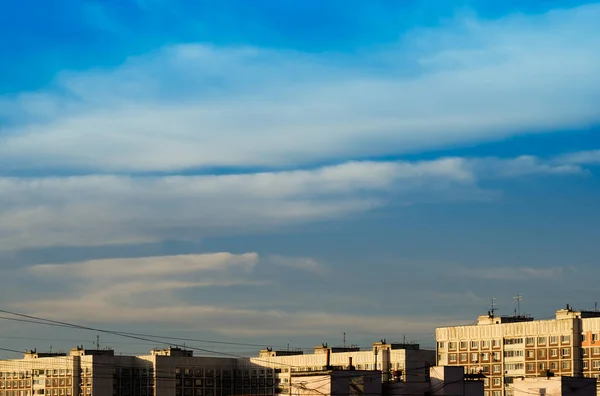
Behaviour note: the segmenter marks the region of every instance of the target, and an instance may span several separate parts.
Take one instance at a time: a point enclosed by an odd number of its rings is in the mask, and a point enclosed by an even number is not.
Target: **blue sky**
[[[502,314],[513,313],[512,295],[522,293],[524,310],[544,318],[568,302],[578,308],[593,308],[598,274],[600,203],[600,51],[600,3],[577,1],[266,1],[66,0],[58,2],[26,1],[2,3],[0,15],[0,66],[0,264],[3,269],[0,296],[6,309],[91,325],[205,339],[307,347],[323,342],[338,343],[345,331],[352,343],[364,345],[381,338],[414,340],[432,346],[435,326],[472,322],[496,296]],[[96,335],[4,321],[7,338],[0,338],[0,347],[40,349],[92,342]],[[126,352],[142,352],[157,345],[122,344],[123,340],[107,339],[104,343]]]

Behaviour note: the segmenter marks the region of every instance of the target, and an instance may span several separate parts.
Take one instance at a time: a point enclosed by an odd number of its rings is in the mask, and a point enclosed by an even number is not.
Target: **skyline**
[[[568,303],[579,309],[591,309],[598,300],[600,196],[600,51],[600,3],[588,1],[508,1],[501,4],[486,0],[336,1],[244,1],[196,2],[181,0],[66,1],[57,3],[30,0],[0,5],[0,34],[11,39],[0,42],[0,142],[0,308],[48,318],[128,331],[268,345],[303,345],[336,340],[345,332],[360,346],[379,339],[433,337],[434,327],[471,322],[489,309],[490,298],[497,297],[501,314],[512,315],[514,294],[522,293],[521,311],[544,317]],[[3,333],[28,338],[81,339],[78,332],[43,328],[2,320]],[[28,341],[0,337],[0,347],[28,348]]]

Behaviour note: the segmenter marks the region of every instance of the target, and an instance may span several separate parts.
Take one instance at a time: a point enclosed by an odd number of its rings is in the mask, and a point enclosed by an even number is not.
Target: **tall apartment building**
[[[575,311],[569,305],[564,309],[558,310],[554,319],[546,320],[537,320],[524,316],[495,316],[491,313],[479,317],[476,325],[445,327],[436,329],[437,353],[437,364],[464,366],[466,371],[470,373],[482,372],[486,375],[485,384],[485,396],[512,396],[513,392],[511,385],[516,378],[550,375],[578,377],[582,376],[599,378],[600,374],[600,312],[590,311]]]

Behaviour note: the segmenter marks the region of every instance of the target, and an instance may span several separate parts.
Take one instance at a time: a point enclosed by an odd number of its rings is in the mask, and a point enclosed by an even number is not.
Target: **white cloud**
[[[392,203],[401,204],[447,200],[467,200],[488,199],[492,194],[478,187],[479,180],[540,174],[570,174],[584,172],[579,166],[531,157],[513,159],[481,158],[444,158],[428,161],[406,162],[351,162],[309,170],[304,170],[228,175],[132,177],[126,176],[86,176],[31,178],[0,178],[0,251],[62,245],[99,245],[161,241],[166,239],[195,240],[207,236],[236,234],[319,220],[334,219],[379,208]]]
[[[212,166],[292,165],[327,160],[402,153],[428,148],[501,138],[515,133],[586,127],[600,121],[597,99],[600,85],[595,73],[600,67],[600,36],[596,22],[600,17],[600,5],[591,5],[533,16],[513,16],[495,20],[459,19],[451,26],[409,34],[397,47],[363,57],[385,67],[374,72],[357,60],[341,56],[313,55],[256,48],[214,48],[199,44],[173,46],[129,61],[118,69],[64,74],[57,81],[58,90],[4,99],[3,106],[12,126],[0,134],[0,163],[5,170],[53,167],[112,171],[167,170]],[[406,70],[407,58],[416,61],[419,70]]]
[[[61,245],[98,245],[158,241],[170,238],[195,239],[208,235],[242,233],[252,230],[337,217],[370,210],[386,203],[386,194],[408,194],[426,191],[433,186],[439,191],[440,185],[451,186],[455,184],[472,185],[472,179],[461,160],[443,160],[418,163],[389,163],[355,162],[309,170],[233,175],[146,177],[102,176],[32,178],[0,178],[0,249],[11,250],[22,248]]]
[[[32,279],[47,282],[44,288],[54,290],[44,298],[20,298],[11,304],[12,308],[35,316],[75,322],[134,325],[139,324],[150,324],[157,326],[176,323],[189,331],[194,329],[239,337],[281,335],[325,335],[350,329],[357,334],[396,334],[401,327],[402,331],[412,333],[432,330],[435,322],[429,318],[389,317],[372,317],[322,311],[254,308],[239,308],[223,302],[217,293],[213,293],[209,302],[199,299],[179,296],[175,293],[182,289],[204,287],[257,286],[257,293],[268,291],[269,285],[253,280],[252,273],[254,266],[259,265],[259,256],[255,253],[237,254],[221,253],[136,258],[132,259],[104,259],[66,264],[38,265],[18,270],[25,273]],[[322,272],[322,267],[313,259],[279,256],[269,256],[266,261],[304,270]],[[55,289],[50,282],[57,279],[61,286]]]
[[[37,265],[31,268],[32,273],[41,276],[74,277],[104,282],[113,281],[122,281],[128,279],[139,279],[141,275],[145,278],[162,278],[166,276],[175,276],[180,275],[189,276],[199,272],[204,272],[232,270],[252,271],[258,260],[258,256],[255,252],[237,255],[229,253],[221,252],[220,253],[129,258],[101,259],[69,264],[49,264]]]

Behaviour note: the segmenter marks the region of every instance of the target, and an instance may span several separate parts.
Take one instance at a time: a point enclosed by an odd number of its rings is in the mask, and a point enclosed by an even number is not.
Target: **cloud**
[[[426,161],[389,161],[383,162],[355,161],[308,170],[283,171],[225,175],[177,176],[127,176],[95,175],[60,177],[0,178],[0,251],[53,246],[98,246],[112,244],[155,242],[171,239],[194,240],[207,236],[241,234],[364,213],[387,205],[450,200],[474,200],[489,199],[494,195],[478,186],[480,180],[541,174],[575,174],[584,172],[578,166],[530,157],[522,157],[515,159],[479,158],[442,158]]]
[[[294,269],[309,272],[320,274],[326,273],[329,270],[325,266],[316,260],[312,258],[306,257],[289,257],[277,255],[271,255],[267,257],[268,262],[280,266]]]
[[[408,194],[426,190],[432,185],[439,191],[440,185],[471,184],[470,174],[464,170],[461,160],[443,160],[418,163],[394,163],[352,162],[310,170],[306,170],[230,175],[148,177],[96,176],[34,178],[0,178],[0,249],[13,250],[21,248],[63,245],[103,245],[113,243],[153,242],[171,238],[197,239],[203,236],[228,234],[339,217],[380,207],[386,202],[385,194],[394,188],[396,194]],[[436,180],[440,183],[427,183]]]
[[[184,255],[134,258],[122,258],[91,260],[83,262],[70,264],[45,264],[33,266],[30,270],[34,274],[41,276],[73,277],[78,278],[100,280],[104,282],[139,278],[142,273],[144,277],[161,278],[165,276],[181,275],[188,276],[198,272],[223,271],[230,269],[242,270],[246,272],[251,271],[258,261],[258,256],[255,252],[238,255],[223,253]]]
[[[9,304],[13,309],[37,316],[75,322],[134,325],[139,324],[150,324],[158,326],[176,323],[190,330],[200,329],[225,335],[237,337],[303,335],[326,335],[351,328],[358,334],[395,334],[400,327],[406,332],[413,333],[432,330],[434,323],[431,319],[400,317],[384,320],[378,317],[328,312],[323,310],[272,309],[262,307],[244,308],[224,302],[222,295],[212,291],[210,301],[189,294],[179,295],[180,290],[204,287],[257,287],[258,294],[267,284],[253,280],[253,272],[256,265],[262,265],[257,253],[234,254],[221,252],[217,253],[122,259],[105,259],[66,264],[49,264],[37,265],[19,270],[27,275],[31,281],[43,281],[45,290],[53,290],[43,298],[20,298]],[[267,256],[267,261],[291,268],[321,272],[323,268],[313,259],[279,256]],[[52,281],[58,281],[59,288],[52,287]],[[234,293],[234,288],[226,293]]]
[[[600,164],[600,150],[590,150],[588,151],[583,151],[572,153],[566,154],[557,158],[555,162],[561,163],[572,164],[591,165]]]
[[[578,271],[573,267],[542,267],[544,268],[522,266],[520,267],[505,267],[483,268],[464,268],[459,271],[461,277],[478,278],[476,279],[503,281],[522,281],[527,282],[535,279],[540,280],[557,280]]]
[[[311,54],[255,48],[212,47],[202,44],[173,45],[133,59],[116,69],[61,74],[52,90],[3,98],[5,126],[0,133],[0,164],[5,172],[46,168],[111,172],[162,171],[221,166],[292,166],[324,161],[420,151],[438,147],[498,139],[518,133],[546,132],[561,129],[586,127],[600,122],[597,101],[600,85],[595,73],[600,67],[600,37],[596,21],[600,16],[600,5],[595,4],[532,16],[512,16],[494,20],[463,18],[441,28],[414,31],[394,47],[368,53],[359,59],[337,54]]]
[[[32,301],[16,303],[14,306],[31,314],[60,320],[64,320],[119,324],[124,323],[130,324],[135,323],[159,325],[176,323],[187,326],[188,331],[196,329],[204,331],[213,331],[224,335],[240,337],[271,336],[289,336],[320,335],[325,336],[351,329],[356,334],[379,337],[383,335],[398,335],[399,329],[403,332],[412,333],[432,332],[437,325],[454,323],[447,318],[398,317],[343,314],[319,310],[313,311],[306,310],[294,312],[278,310],[240,309],[226,306],[195,304],[187,304],[149,307],[112,304],[88,298],[84,298],[81,302],[70,299],[47,301]]]

